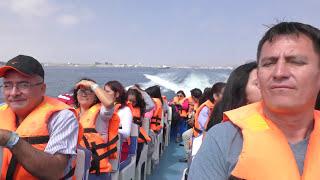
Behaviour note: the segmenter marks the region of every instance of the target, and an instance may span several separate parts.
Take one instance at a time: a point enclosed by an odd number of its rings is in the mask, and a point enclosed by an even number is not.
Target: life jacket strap
[[[43,144],[48,143],[50,137],[48,136],[37,136],[33,137],[20,137],[24,140],[30,144]],[[6,176],[6,180],[12,180],[17,166],[18,162],[16,158],[16,156],[12,155],[12,157],[9,163],[9,164]]]
[[[230,180],[244,180],[246,179],[239,178],[232,175],[227,179]]]
[[[49,136],[37,136],[33,137],[22,137],[22,139],[26,141],[30,144],[43,144],[48,143],[48,142],[50,138]]]
[[[159,117],[154,116],[150,119],[156,119],[157,121],[161,121],[161,118]]]
[[[83,129],[84,133],[98,133],[95,128],[85,128]]]
[[[95,149],[98,149],[105,148],[111,145],[116,143],[119,139],[119,136],[115,136],[112,140],[107,142],[108,143],[96,144],[95,145]]]
[[[142,126],[142,122],[140,118],[136,117],[133,117],[133,122],[141,127]]]
[[[16,168],[16,167],[18,163],[18,162],[15,156],[13,155],[12,154],[11,160],[10,160],[6,176],[6,180],[11,180],[15,179],[13,178]]]
[[[70,170],[64,177],[60,178],[60,180],[65,180],[72,177],[73,176],[75,171],[75,167],[74,167],[71,169]]]
[[[108,157],[112,154],[116,152],[117,152],[117,147],[115,147],[99,156],[97,152],[96,146],[97,146],[93,141],[92,146],[92,150],[91,148],[92,154],[92,159],[91,163],[90,172],[95,171],[95,174],[98,175],[100,174],[100,161],[103,159]]]
[[[193,127],[196,132],[200,134],[203,132],[203,131],[194,126],[195,127]]]
[[[162,123],[156,122],[151,122],[150,124],[160,125]]]
[[[141,134],[143,133],[139,133],[138,138],[142,139],[144,142],[145,143],[147,144],[147,139]]]

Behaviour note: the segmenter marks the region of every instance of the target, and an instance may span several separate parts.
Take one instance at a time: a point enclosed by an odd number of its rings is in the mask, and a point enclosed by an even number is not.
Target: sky
[[[314,0],[308,1],[286,0],[251,1],[209,0],[89,0],[0,0],[0,61],[6,61],[20,54],[30,55],[44,63],[75,63],[90,64],[96,62],[120,64],[171,65],[180,66],[235,66],[255,59],[257,45],[259,40],[270,25],[283,21],[299,21],[320,28],[320,1]]]

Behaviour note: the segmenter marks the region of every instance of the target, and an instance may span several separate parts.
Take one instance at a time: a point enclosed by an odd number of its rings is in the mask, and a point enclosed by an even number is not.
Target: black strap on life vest
[[[119,137],[117,136],[115,136],[112,140],[107,142],[108,143],[96,144],[95,145],[96,149],[106,148],[107,147],[115,143],[119,140]],[[96,129],[92,128],[84,128],[84,133],[97,133]],[[84,140],[85,146],[89,149],[91,148],[89,142],[85,136],[83,136],[82,139]]]
[[[18,162],[15,156],[15,155],[12,154],[12,157],[9,163],[9,164],[6,176],[6,180],[12,180],[17,166],[18,164]],[[49,136],[37,136],[33,137],[22,137],[20,138],[31,144],[43,144],[48,143],[49,139]]]
[[[144,142],[145,143],[147,144],[147,139],[140,133],[139,132],[138,138],[142,139]]]
[[[142,125],[142,123],[141,118],[135,117],[133,117],[133,122],[141,127]]]
[[[244,180],[246,179],[239,178],[232,175],[227,179],[230,180]]]
[[[149,124],[154,124],[158,126],[158,125],[162,124],[161,123],[154,121]]]
[[[193,127],[196,132],[200,134],[203,132],[203,131],[194,126],[195,127]]]
[[[82,138],[87,149],[91,150],[92,154],[92,158],[91,163],[90,172],[95,171],[97,172],[95,172],[98,176],[100,173],[100,161],[103,159],[108,157],[114,153],[117,152],[117,146],[100,155],[98,154],[97,150],[104,148],[106,148],[114,144],[119,140],[119,136],[116,136],[111,140],[106,143],[96,144],[95,142],[91,142],[91,144],[85,136],[82,137]],[[94,128],[84,128],[84,133],[97,133],[96,129]]]
[[[155,117],[155,116],[151,118],[151,120],[150,124],[154,124],[158,126],[159,125],[161,124],[161,118],[157,117]]]
[[[157,121],[161,121],[161,118],[154,116],[150,119],[156,119]]]
[[[61,180],[65,180],[72,177],[73,176],[75,171],[75,167],[74,167],[63,177],[59,179]]]
[[[98,133],[95,128],[85,128],[83,129],[84,133]]]
[[[98,176],[100,173],[100,161],[103,159],[108,157],[112,154],[116,152],[117,152],[117,147],[115,147],[109,150],[101,155],[99,155],[97,151],[97,146],[99,146],[94,143],[96,142],[92,142],[91,145],[92,159],[91,163],[90,172],[95,171],[97,172],[95,172]]]
[[[17,165],[18,163],[18,162],[15,156],[13,154],[12,157],[9,163],[9,164],[6,176],[6,180],[12,180],[13,178],[14,173]]]

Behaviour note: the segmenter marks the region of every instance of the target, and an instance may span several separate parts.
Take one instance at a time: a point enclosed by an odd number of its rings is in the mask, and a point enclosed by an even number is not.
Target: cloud
[[[44,17],[49,15],[57,11],[57,7],[53,4],[52,4],[47,0],[8,0],[7,3],[3,3],[3,5],[5,5],[14,13],[21,16],[26,17],[35,16],[40,17]]]
[[[9,15],[13,14],[16,15],[17,20],[21,20],[21,22],[29,22],[31,21],[36,23],[49,22],[55,21],[58,25],[71,26],[78,24],[84,21],[90,21],[94,16],[92,11],[86,7],[77,6],[77,4],[70,2],[60,2],[49,0],[0,0],[0,11],[4,12],[9,11]]]
[[[64,15],[59,16],[57,19],[58,22],[64,25],[74,25],[78,23],[79,23],[80,19],[77,17],[73,15],[68,14],[64,14]]]

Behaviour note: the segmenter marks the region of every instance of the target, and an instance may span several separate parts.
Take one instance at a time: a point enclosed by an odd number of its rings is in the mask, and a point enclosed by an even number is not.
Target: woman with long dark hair
[[[208,124],[207,129],[208,130],[214,125],[221,122],[223,118],[223,112],[230,110],[235,109],[244,105],[252,103],[260,100],[261,98],[260,90],[258,89],[257,72],[257,66],[256,62],[251,62],[240,66],[234,70],[233,70],[228,79],[224,92],[222,99],[215,107],[211,115],[210,120]]]
[[[130,136],[131,132],[131,127],[133,119],[133,116],[130,108],[128,107],[127,102],[127,98],[126,91],[121,83],[118,81],[112,80],[114,81],[109,81],[105,83],[104,90],[107,92],[113,92],[115,95],[115,108],[120,119],[119,132],[120,135],[124,142],[122,143],[121,162],[125,160],[127,158],[129,149],[128,142],[125,140]]]
[[[150,87],[145,90],[150,96],[153,100],[155,105],[155,109],[154,109],[152,117],[150,123],[150,128],[153,132],[158,133],[162,128],[161,124],[162,112],[162,107],[163,101],[160,88],[159,86],[154,86]]]
[[[144,145],[145,144],[151,141],[151,139],[148,134],[148,131],[142,127],[144,127],[147,125],[144,118],[145,112],[147,112],[153,109],[154,108],[154,104],[152,98],[144,91],[137,85],[135,85],[127,90],[127,99],[129,104],[131,105],[133,117],[133,123],[137,124],[139,127],[138,146],[137,151],[137,155],[136,164],[139,161],[142,149]]]

